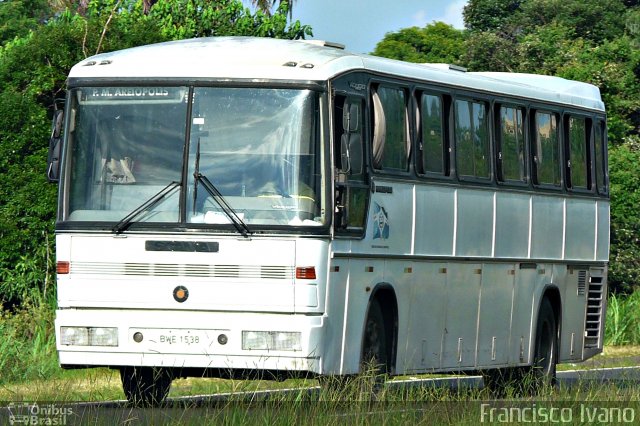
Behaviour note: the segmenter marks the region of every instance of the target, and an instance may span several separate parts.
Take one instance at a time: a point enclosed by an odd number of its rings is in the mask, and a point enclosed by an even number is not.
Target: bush
[[[0,334],[2,338],[0,342],[0,384],[18,381],[26,381],[31,379],[49,377],[54,373],[59,370],[55,343],[55,335],[53,326],[54,318],[54,310],[51,303],[41,303],[28,303],[12,312],[0,310]]]
[[[610,149],[609,156],[611,187],[611,248],[609,272],[609,287],[612,292],[630,293],[637,289],[640,282],[640,211],[638,207],[640,203],[640,150],[636,149],[637,144],[628,143],[624,145],[616,147]]]

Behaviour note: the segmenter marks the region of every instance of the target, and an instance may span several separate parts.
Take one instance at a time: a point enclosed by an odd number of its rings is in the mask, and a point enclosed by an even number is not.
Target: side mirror
[[[359,130],[359,123],[360,119],[359,115],[360,109],[358,103],[349,103],[345,102],[345,106],[343,112],[343,130],[346,132],[355,132]]]
[[[362,139],[360,133],[354,133],[349,135],[349,149],[348,147],[351,173],[353,175],[358,175],[362,174],[363,164],[363,158]]]
[[[341,155],[341,172],[347,174],[351,169],[350,158],[349,133],[344,133],[341,137],[340,151]]]
[[[50,182],[58,182],[60,173],[60,159],[62,144],[62,132],[63,118],[64,114],[62,110],[55,110],[52,122],[52,128],[50,138],[47,165],[47,177]]]

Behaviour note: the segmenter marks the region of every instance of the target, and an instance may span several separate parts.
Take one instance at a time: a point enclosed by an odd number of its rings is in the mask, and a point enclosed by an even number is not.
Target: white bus
[[[609,210],[605,110],[597,87],[550,76],[471,72],[443,64],[412,64],[348,52],[330,43],[234,37],[197,39],[157,44],[93,56],[70,70],[63,135],[58,120],[53,127],[49,177],[59,181],[59,211],[56,225],[58,306],[55,324],[59,362],[63,368],[109,367],[120,370],[125,394],[132,402],[146,404],[163,401],[174,378],[193,376],[225,377],[348,376],[358,374],[365,361],[376,360],[379,370],[390,375],[479,370],[489,379],[531,369],[539,379],[554,379],[556,362],[580,362],[602,351],[609,238]]]

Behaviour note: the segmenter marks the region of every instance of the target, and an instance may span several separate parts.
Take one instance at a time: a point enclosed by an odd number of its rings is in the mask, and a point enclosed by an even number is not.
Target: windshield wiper
[[[228,203],[216,187],[212,184],[208,178],[199,172],[195,172],[194,175],[195,182],[201,182],[206,191],[209,193],[231,221],[240,234],[247,238],[252,233],[246,224],[238,215],[232,207]]]
[[[144,212],[149,210],[156,206],[180,185],[180,182],[173,181],[142,204],[132,211],[115,225],[112,229],[113,233],[119,234],[126,230],[134,220],[137,217]]]

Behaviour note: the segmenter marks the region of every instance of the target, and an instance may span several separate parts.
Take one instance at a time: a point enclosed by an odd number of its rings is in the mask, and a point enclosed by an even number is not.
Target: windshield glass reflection
[[[68,172],[69,186],[66,219],[73,221],[119,221],[146,200],[153,196],[172,181],[181,181],[187,112],[187,88],[139,87],[103,87],[74,90],[72,94],[71,120],[68,135],[68,145],[71,151]],[[138,217],[136,221],[175,222],[179,220],[178,190],[153,208]]]
[[[196,88],[191,133],[188,189],[190,189],[187,218],[191,223],[231,223],[228,215],[223,212],[210,194],[198,188],[198,181],[194,179],[194,173],[199,172],[216,187],[241,219],[248,224],[283,225],[320,225],[325,222],[321,199],[321,173],[317,133],[317,95],[307,90],[240,88]]]

